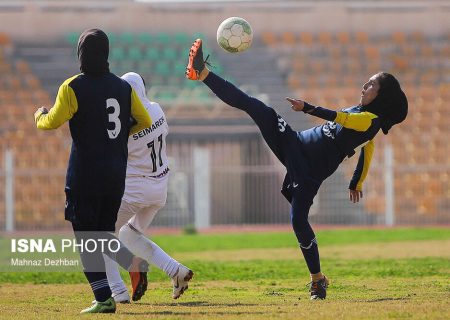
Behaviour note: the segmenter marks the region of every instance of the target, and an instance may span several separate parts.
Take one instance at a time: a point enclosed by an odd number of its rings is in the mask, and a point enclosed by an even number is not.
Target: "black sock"
[[[110,298],[112,293],[109,286],[106,274],[105,272],[85,272],[85,275],[90,284],[95,297],[95,301],[103,302]]]
[[[315,239],[313,239],[308,247],[304,247],[300,245],[300,247],[306,262],[309,270],[311,274],[315,274],[320,272],[321,270],[320,265],[320,261],[318,247]]]

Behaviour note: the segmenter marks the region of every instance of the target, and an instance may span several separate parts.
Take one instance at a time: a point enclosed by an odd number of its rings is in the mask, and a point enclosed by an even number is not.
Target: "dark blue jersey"
[[[98,76],[93,76],[81,74],[68,79],[60,87],[55,104],[48,114],[39,114],[35,115],[38,127],[44,129],[55,129],[68,120],[73,141],[66,178],[66,190],[78,194],[84,194],[94,196],[123,193],[124,188],[128,149],[127,151],[128,134],[139,131],[151,125],[151,120],[135,92],[127,82],[111,73]],[[131,116],[138,123],[132,127]]]
[[[88,191],[94,194],[122,193],[124,189],[124,185],[128,150],[127,145],[130,127],[131,105],[131,87],[118,77],[110,73],[103,76],[101,80],[87,75],[81,75],[75,78],[68,84],[73,90],[78,102],[78,109],[74,116],[69,120],[70,131],[73,139],[66,180],[66,188],[77,193]]]
[[[297,132],[298,144],[296,149],[294,145],[289,149],[293,150],[288,157],[292,158],[293,165],[287,166],[288,171],[281,191],[290,202],[292,195],[292,187],[301,182],[309,181],[318,188],[322,182],[334,172],[343,160],[354,155],[357,149],[361,147],[361,155],[350,185],[350,189],[361,190],[363,181],[367,174],[373,152],[373,139],[381,127],[378,118],[375,114],[363,111],[358,107],[348,108],[338,112],[331,110],[306,104],[305,112],[329,121],[321,125],[301,132]],[[302,157],[306,158],[306,163],[302,162]]]
[[[353,107],[337,112],[318,107],[316,107],[312,114],[325,119],[333,119],[319,126],[298,133],[298,137],[301,142],[302,147],[311,164],[313,171],[313,176],[322,181],[334,172],[343,160],[354,155],[356,149],[363,146],[374,138],[380,128],[379,120],[376,115],[366,112],[361,112],[360,107]],[[335,113],[331,117],[327,117],[328,112]]]

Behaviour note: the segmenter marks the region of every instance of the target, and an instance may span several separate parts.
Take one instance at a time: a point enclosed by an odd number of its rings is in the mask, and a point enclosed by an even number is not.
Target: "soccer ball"
[[[251,27],[249,23],[244,19],[239,17],[230,17],[223,21],[219,26],[217,32],[217,41],[220,47],[226,51],[232,53],[237,53],[242,52],[248,49],[251,45],[253,36],[253,32]]]

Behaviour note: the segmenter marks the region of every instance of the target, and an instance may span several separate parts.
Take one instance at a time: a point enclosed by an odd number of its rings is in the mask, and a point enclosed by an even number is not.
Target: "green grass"
[[[208,250],[224,250],[254,248],[265,248],[298,247],[294,232],[276,232],[272,233],[245,233],[213,235],[209,234],[162,236],[156,236],[151,238],[162,247],[173,253],[187,251],[192,252],[196,252]],[[450,229],[446,228],[398,228],[394,229],[357,229],[335,230],[320,230],[316,233],[320,247],[331,245],[341,245],[357,243],[379,243],[395,241],[428,240],[439,240],[450,239]]]
[[[381,260],[348,260],[342,261],[330,258],[322,258],[322,269],[327,271],[327,275],[333,278],[338,277],[364,278],[369,277],[387,277],[410,278],[426,276],[450,277],[450,260],[446,258],[385,259]],[[196,279],[203,281],[225,280],[238,281],[282,279],[295,279],[301,275],[307,281],[306,266],[299,255],[299,262],[282,260],[257,260],[237,262],[204,262],[196,260],[182,261],[196,272]],[[42,272],[36,273],[30,272],[0,273],[0,283],[68,284],[86,282],[83,273]],[[150,277],[152,281],[163,281],[167,278],[161,271],[155,268],[151,273]],[[124,279],[128,281],[128,276],[123,272]]]
[[[115,319],[135,319],[143,317],[152,317],[160,319],[261,319],[296,319],[307,318],[340,319],[450,319],[450,229],[440,228],[398,228],[392,229],[372,229],[322,230],[317,233],[321,251],[321,266],[332,282],[326,300],[318,303],[309,301],[306,285],[309,280],[307,269],[297,245],[295,238],[291,232],[280,232],[212,235],[208,234],[156,236],[152,239],[178,259],[195,271],[195,275],[188,291],[180,300],[174,301],[170,298],[171,289],[170,282],[161,271],[153,269],[149,276],[150,284],[149,291],[140,302],[119,307]],[[0,276],[0,319],[39,319],[71,319],[93,299],[83,273],[60,273],[2,272]],[[334,250],[339,250],[340,257],[333,254]],[[128,277],[124,271],[124,279],[128,282]],[[92,318],[102,318],[107,317],[100,315]]]

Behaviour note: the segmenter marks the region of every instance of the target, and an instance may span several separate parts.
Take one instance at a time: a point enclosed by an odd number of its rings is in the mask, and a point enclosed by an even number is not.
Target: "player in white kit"
[[[150,101],[147,97],[143,78],[138,73],[130,72],[125,74],[121,78],[128,82],[136,92],[148,112],[153,120],[152,126],[136,133],[129,137],[128,144],[128,158],[126,176],[126,186],[117,218],[116,227],[116,232],[120,229],[119,238],[133,253],[143,258],[163,271],[172,279],[173,287],[173,298],[178,299],[188,287],[188,283],[194,275],[192,271],[172,258],[156,244],[145,236],[145,230],[152,222],[156,214],[166,203],[169,173],[168,159],[166,153],[166,139],[168,132],[168,125],[163,111],[158,103]],[[125,303],[130,301],[128,291],[119,273],[117,265],[114,261],[106,257],[106,270],[108,279],[115,301]]]

